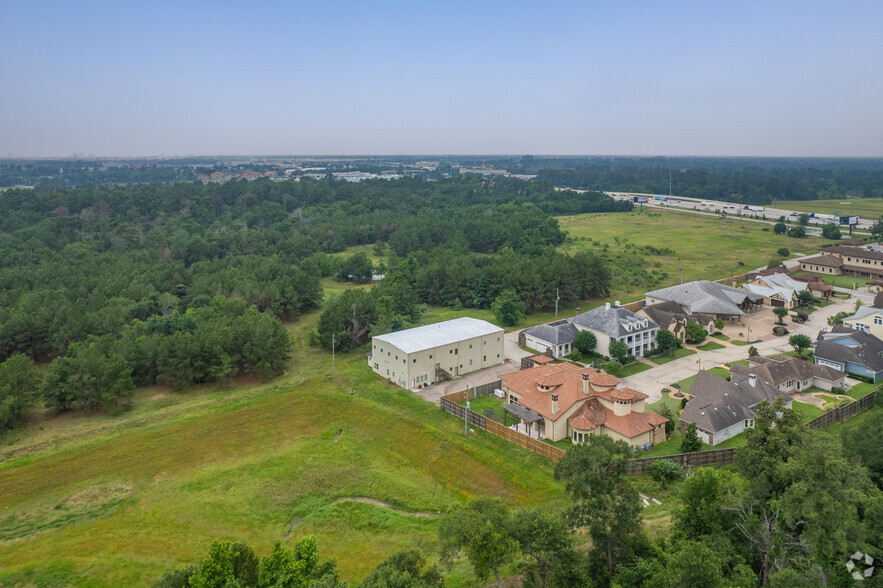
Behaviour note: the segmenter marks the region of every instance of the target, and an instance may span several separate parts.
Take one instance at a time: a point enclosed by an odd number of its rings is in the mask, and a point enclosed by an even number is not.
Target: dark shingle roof
[[[566,320],[570,323],[576,324],[586,328],[602,332],[617,338],[656,328],[660,326],[648,318],[640,316],[629,310],[618,306],[601,306]],[[625,325],[631,325],[631,330],[627,329]]]
[[[555,326],[545,324],[536,326],[529,329],[525,330],[525,334],[532,336],[536,338],[554,345],[560,345],[572,343],[578,331],[578,329],[569,323],[566,323]]]
[[[818,358],[825,359],[844,364],[849,362],[864,366],[874,372],[883,371],[883,341],[874,336],[864,332],[840,326],[834,326],[831,332],[820,332],[816,342],[814,356]],[[835,342],[835,339],[849,338],[857,344],[855,347]]]
[[[673,301],[689,309],[691,313],[702,313],[732,315],[743,315],[744,313],[739,306],[747,300],[755,301],[762,299],[763,295],[757,295],[742,289],[738,289],[708,281],[695,281],[646,293],[648,298],[655,298],[666,301]]]
[[[757,377],[754,387],[750,385],[748,377],[734,374],[732,382],[705,371],[699,371],[689,392],[693,397],[686,405],[681,415],[681,421],[694,423],[702,430],[715,433],[744,420],[753,419],[755,414],[751,407],[764,400],[772,402],[777,398],[785,395]]]
[[[749,358],[749,363],[754,365],[744,366],[736,364],[730,368],[731,373],[746,377],[752,372],[763,381],[772,385],[777,386],[792,380],[808,380],[814,377],[818,377],[830,381],[834,381],[843,377],[843,373],[826,366],[812,364],[799,358],[779,355],[774,358]]]

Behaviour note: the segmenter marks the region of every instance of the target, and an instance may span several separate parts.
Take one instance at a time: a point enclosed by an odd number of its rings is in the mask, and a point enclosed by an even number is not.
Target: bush
[[[582,362],[584,358],[583,359],[583,354],[578,350],[574,349],[569,355],[568,357],[573,361],[578,362]]]
[[[620,377],[621,374],[622,364],[616,361],[610,361],[605,363],[601,366],[604,372],[611,374],[615,376]]]
[[[874,383],[873,379],[869,377],[863,375],[851,373],[849,373],[850,377],[851,377],[858,380],[869,383]]]
[[[845,393],[844,389],[840,387],[832,387],[830,391],[833,394],[837,395],[841,395]]]
[[[788,334],[789,331],[785,327],[781,326],[777,326],[773,328],[773,334],[777,336],[782,336]]]
[[[671,460],[667,459],[661,459],[651,463],[649,467],[649,472],[652,478],[666,487],[668,483],[678,479],[683,475],[683,467]]]
[[[797,312],[796,315],[798,319],[805,322],[809,317],[807,313],[801,312]]]
[[[680,409],[683,410],[688,402],[689,401],[688,398],[685,397],[681,399]]]

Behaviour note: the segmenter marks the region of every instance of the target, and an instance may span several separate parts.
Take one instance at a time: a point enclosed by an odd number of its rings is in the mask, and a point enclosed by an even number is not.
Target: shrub
[[[611,374],[615,376],[620,377],[621,374],[622,364],[614,360],[605,363],[601,366],[604,372]]]
[[[797,318],[805,322],[809,317],[807,313],[801,312],[797,312],[797,315],[796,313]]]
[[[582,362],[584,358],[582,353],[580,353],[580,351],[575,349],[570,353],[568,357],[573,361],[578,362]]]
[[[661,483],[664,488],[669,483],[682,477],[683,470],[682,466],[671,460],[667,459],[661,459],[650,463],[649,472],[653,479]]]
[[[688,402],[688,398],[685,397],[681,399],[681,402],[680,409],[683,410]]]
[[[773,334],[777,336],[782,336],[788,334],[789,331],[785,327],[781,326],[777,326],[773,328]]]
[[[843,388],[839,387],[832,387],[830,391],[832,392],[830,393],[837,395],[841,395],[845,392]]]

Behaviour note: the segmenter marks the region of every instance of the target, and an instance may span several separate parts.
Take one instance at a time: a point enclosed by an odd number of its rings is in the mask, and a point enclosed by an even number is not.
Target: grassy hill
[[[27,428],[1,438],[0,457],[0,584],[52,584],[97,586],[149,584],[166,571],[201,558],[214,538],[247,541],[260,553],[268,552],[273,542],[316,534],[322,555],[337,557],[344,580],[357,580],[396,550],[418,546],[434,558],[438,517],[409,517],[409,511],[443,512],[475,495],[501,496],[515,506],[565,501],[562,489],[552,478],[549,462],[483,432],[464,438],[461,423],[414,395],[388,385],[368,371],[363,354],[337,355],[337,375],[330,377],[330,357],[306,346],[307,335],[319,316],[316,312],[289,327],[297,348],[287,375],[268,383],[242,381],[229,392],[205,386],[177,395],[160,388],[141,390],[135,400],[135,409],[120,417],[74,414],[51,419],[36,413]],[[454,568],[448,585],[467,586],[476,582],[466,565]],[[334,501],[354,496],[380,500],[402,513],[363,503]]]

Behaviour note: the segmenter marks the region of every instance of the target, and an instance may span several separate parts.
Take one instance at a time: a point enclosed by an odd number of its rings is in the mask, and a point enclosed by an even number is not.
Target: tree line
[[[869,198],[883,198],[883,170],[880,165],[850,165],[815,167],[812,162],[802,166],[785,167],[781,161],[778,167],[759,166],[714,166],[702,160],[683,165],[676,165],[673,171],[663,160],[654,165],[643,166],[626,163],[617,167],[608,163],[576,167],[572,169],[542,169],[537,172],[537,181],[575,189],[621,191],[643,193],[668,194],[671,188],[673,194],[688,197],[736,202],[744,204],[769,204],[774,200],[809,200],[845,198],[848,194]]]

